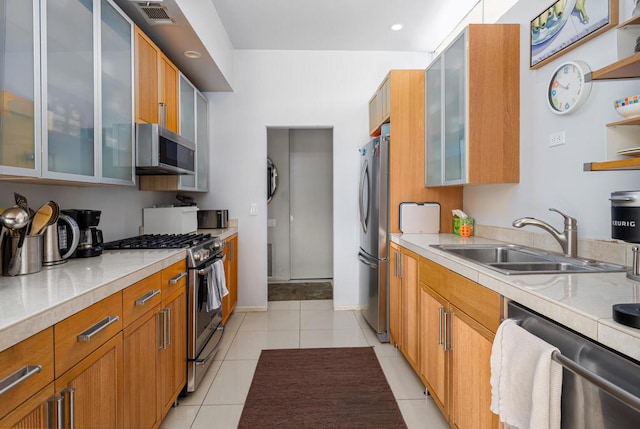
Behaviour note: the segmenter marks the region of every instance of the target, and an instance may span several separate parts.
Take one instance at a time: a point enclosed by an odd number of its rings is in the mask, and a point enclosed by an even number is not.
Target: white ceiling
[[[306,50],[365,50],[388,51],[433,51],[479,0],[244,0],[212,0],[235,49]],[[403,24],[403,30],[393,32],[388,28],[395,23]]]
[[[408,51],[427,52],[434,51],[443,40],[480,0],[181,0],[197,6],[199,2],[212,2],[228,34],[234,49],[281,50],[343,50]],[[230,91],[232,88],[174,0],[162,0],[162,4],[174,21],[174,25],[150,25],[133,5],[141,0],[114,0],[201,91]],[[183,54],[187,50],[195,50],[204,54],[196,60],[186,58]],[[396,33],[388,28],[398,23],[405,27]]]

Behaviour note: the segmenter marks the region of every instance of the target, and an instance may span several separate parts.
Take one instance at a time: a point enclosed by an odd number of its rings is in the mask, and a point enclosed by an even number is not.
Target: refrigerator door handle
[[[377,269],[378,267],[376,263],[373,263],[368,260],[365,256],[359,253],[358,257],[360,261],[361,262],[368,266],[372,269]]]
[[[368,179],[369,174],[368,169],[369,169],[368,162],[365,160],[363,164],[361,174],[359,188],[359,199],[360,219],[363,230],[366,234],[368,227],[367,227],[369,215],[368,211],[368,207],[364,207],[364,197],[363,199],[365,188],[364,190],[365,179]],[[369,189],[366,189],[366,192],[369,193]],[[369,199],[367,197],[367,202]]]

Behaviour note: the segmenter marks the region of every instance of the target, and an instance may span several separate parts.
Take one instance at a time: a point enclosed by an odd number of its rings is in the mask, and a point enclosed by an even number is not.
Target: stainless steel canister
[[[41,271],[42,267],[43,253],[43,235],[26,235],[22,247],[19,251],[21,256],[20,265],[16,275],[21,275],[35,273]],[[9,276],[9,268],[10,262],[16,251],[19,241],[20,236],[5,236],[2,245],[2,275]]]

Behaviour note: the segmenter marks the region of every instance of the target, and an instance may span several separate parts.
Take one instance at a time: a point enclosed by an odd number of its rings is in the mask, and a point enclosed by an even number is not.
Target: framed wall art
[[[604,32],[618,24],[619,6],[618,0],[557,0],[530,21],[530,68],[535,69],[539,67]]]

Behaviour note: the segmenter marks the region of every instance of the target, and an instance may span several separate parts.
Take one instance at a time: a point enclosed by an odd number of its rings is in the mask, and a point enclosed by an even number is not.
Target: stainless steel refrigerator
[[[361,165],[359,187],[360,236],[359,263],[359,276],[360,302],[364,304],[363,314],[365,318],[377,334],[380,342],[389,342],[388,325],[388,289],[387,284],[389,213],[389,135],[383,135],[372,140],[361,149]]]

